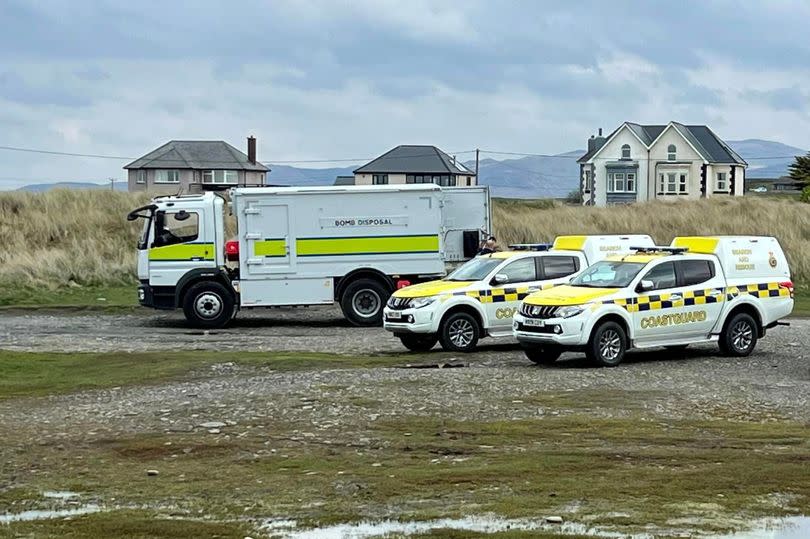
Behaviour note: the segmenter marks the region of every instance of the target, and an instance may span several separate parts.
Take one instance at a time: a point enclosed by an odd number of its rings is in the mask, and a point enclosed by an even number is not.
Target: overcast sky
[[[600,126],[609,131],[624,121],[706,123],[725,139],[762,138],[810,148],[810,3],[805,0],[731,1],[597,1],[593,2],[373,0],[161,1],[3,0],[0,16],[0,145],[137,158],[170,139],[222,139],[244,149],[247,134],[257,135],[259,159],[266,161],[373,157],[398,144],[434,144],[450,152],[479,148],[520,152],[557,153],[584,147],[586,138]],[[122,161],[45,156],[0,150],[0,187],[9,188],[44,180],[103,180],[109,176],[123,178]]]

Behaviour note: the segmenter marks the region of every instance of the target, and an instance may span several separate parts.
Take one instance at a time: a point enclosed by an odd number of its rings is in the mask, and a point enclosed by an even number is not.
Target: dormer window
[[[631,150],[630,145],[626,144],[621,147],[621,158],[624,159],[631,159]]]
[[[677,153],[676,146],[672,144],[671,143],[668,147],[667,151],[668,157],[668,161],[676,161],[676,155]]]

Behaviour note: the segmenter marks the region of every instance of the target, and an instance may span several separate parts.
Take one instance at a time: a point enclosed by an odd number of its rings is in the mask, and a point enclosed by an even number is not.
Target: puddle
[[[801,517],[794,517],[767,519],[754,522],[752,530],[717,536],[712,537],[711,539],[807,539],[810,535],[810,516],[803,516]]]
[[[612,539],[653,539],[649,534],[628,534],[608,531],[578,523],[549,524],[544,520],[507,519],[480,517],[468,517],[459,519],[440,519],[428,521],[413,521],[407,522],[391,520],[345,524],[297,531],[295,521],[289,521],[290,525],[285,527],[280,521],[269,521],[263,528],[271,533],[271,537],[282,537],[288,539],[362,539],[387,536],[394,534],[405,536],[428,533],[432,530],[445,529],[482,533],[495,533],[509,530],[532,531],[552,531],[561,535],[573,535]]]
[[[56,510],[34,510],[13,514],[0,514],[0,524],[8,524],[14,522],[23,522],[59,518],[96,513],[104,510],[100,506],[94,505],[88,505],[86,506],[72,509]]]
[[[67,500],[70,499],[77,498],[80,496],[78,493],[69,491],[43,491],[43,497],[51,499]]]

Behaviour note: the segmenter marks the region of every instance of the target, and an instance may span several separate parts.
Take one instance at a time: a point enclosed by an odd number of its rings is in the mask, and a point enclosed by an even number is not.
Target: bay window
[[[179,170],[164,170],[160,169],[155,171],[155,183],[179,183]]]
[[[202,175],[202,183],[207,184],[216,184],[229,185],[231,184],[236,185],[238,182],[238,172],[234,170],[205,170]]]
[[[636,173],[632,172],[610,172],[607,174],[608,178],[608,186],[607,191],[613,193],[636,193]]]

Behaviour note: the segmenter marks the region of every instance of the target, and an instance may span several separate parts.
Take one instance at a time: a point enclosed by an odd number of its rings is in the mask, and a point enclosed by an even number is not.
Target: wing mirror
[[[508,283],[509,279],[508,275],[504,274],[496,274],[493,279],[494,284],[503,284]]]
[[[653,290],[655,286],[654,282],[650,280],[642,280],[639,284],[637,288],[638,293],[639,292],[645,292]]]

